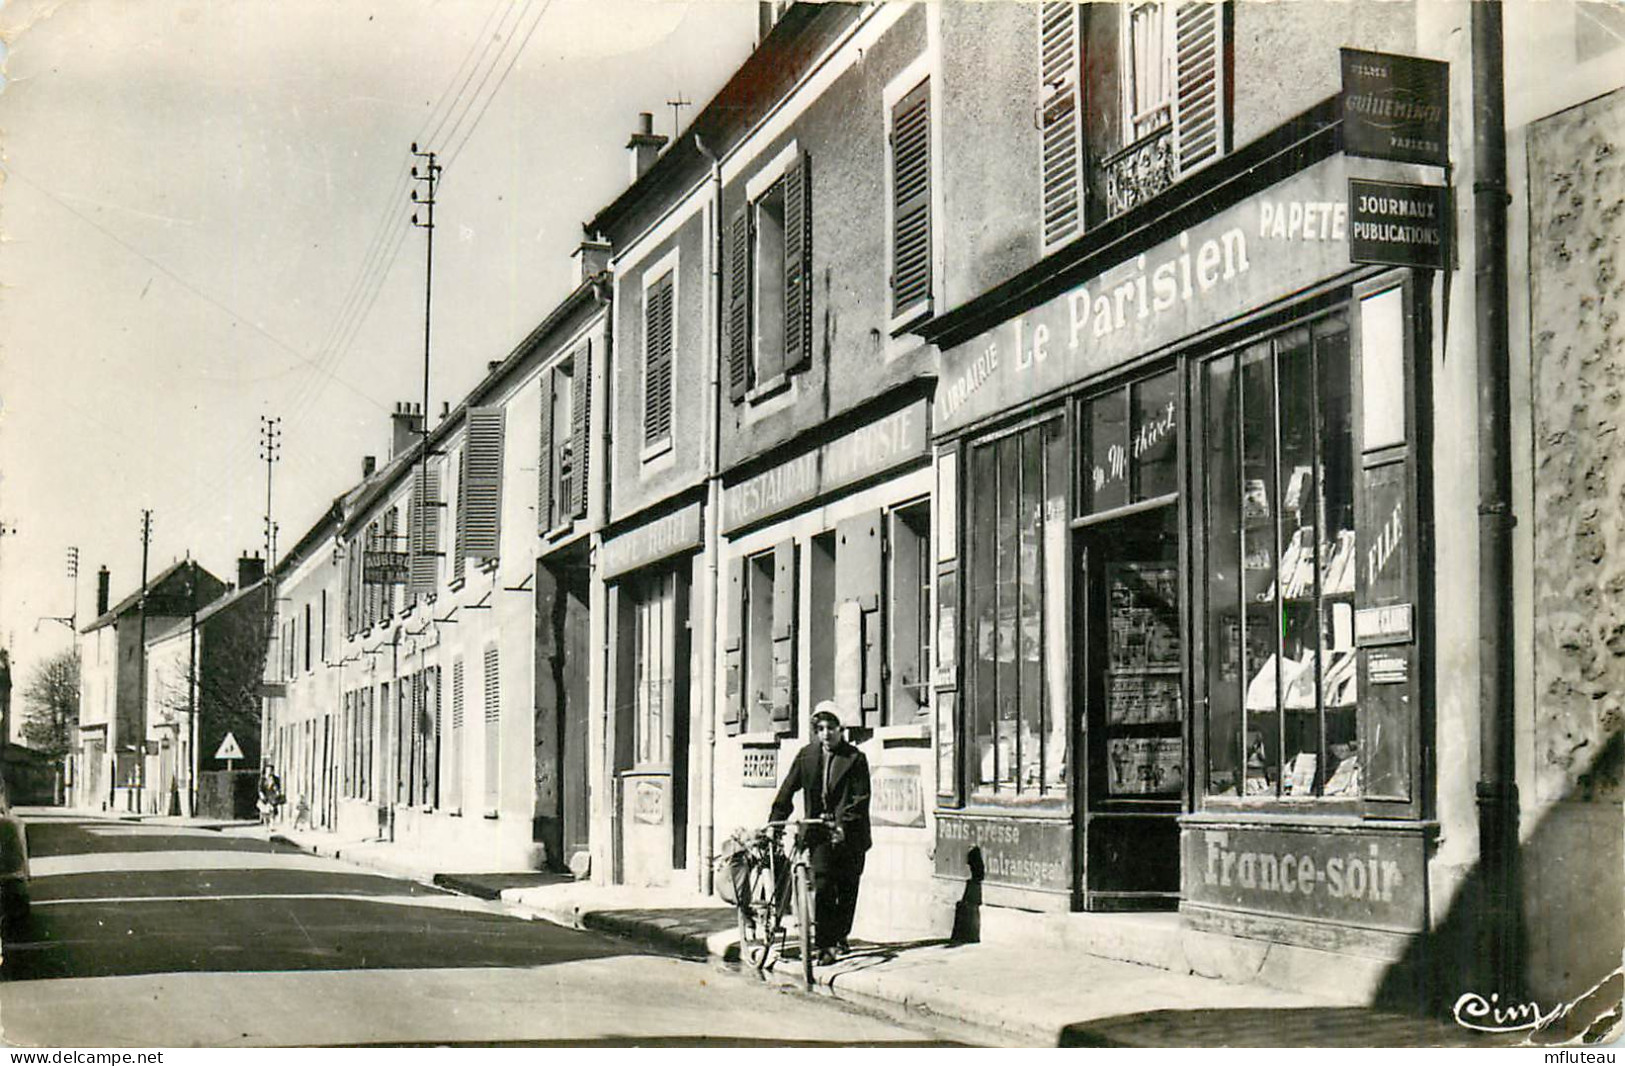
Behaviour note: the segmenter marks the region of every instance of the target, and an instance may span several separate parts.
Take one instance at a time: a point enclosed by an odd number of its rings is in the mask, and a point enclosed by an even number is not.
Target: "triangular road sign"
[[[245,756],[233,733],[227,732],[214,756],[215,760],[229,760],[244,759]]]

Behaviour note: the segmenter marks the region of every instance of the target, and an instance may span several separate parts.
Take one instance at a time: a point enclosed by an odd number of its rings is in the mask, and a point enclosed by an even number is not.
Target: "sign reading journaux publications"
[[[1355,263],[1443,269],[1446,263],[1446,227],[1449,203],[1446,187],[1350,178],[1349,183],[1349,225],[1350,259]]]
[[[1448,63],[1414,57],[1344,48],[1341,52],[1343,137],[1344,151],[1349,155],[1443,166],[1448,163]]]

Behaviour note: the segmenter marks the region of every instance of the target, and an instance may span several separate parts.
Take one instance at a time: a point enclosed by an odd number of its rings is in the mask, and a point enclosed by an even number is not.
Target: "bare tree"
[[[34,667],[23,693],[24,715],[22,731],[25,742],[32,748],[59,763],[71,749],[72,732],[78,721],[80,674],[80,663],[77,649],[69,649],[52,656]]]

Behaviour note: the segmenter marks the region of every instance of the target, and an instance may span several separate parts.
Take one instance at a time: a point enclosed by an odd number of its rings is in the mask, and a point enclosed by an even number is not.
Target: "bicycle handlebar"
[[[820,816],[815,818],[788,819],[769,821],[764,824],[763,829],[779,828],[784,827],[806,825],[816,825],[831,826],[835,824],[833,819],[828,816]]]

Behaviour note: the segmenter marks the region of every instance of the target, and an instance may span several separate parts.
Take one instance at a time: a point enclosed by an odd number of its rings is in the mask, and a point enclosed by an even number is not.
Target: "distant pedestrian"
[[[282,785],[272,766],[268,764],[263,768],[259,783],[258,808],[261,824],[269,824],[278,818],[284,799]]]
[[[871,844],[870,815],[870,775],[865,755],[847,741],[835,702],[821,701],[811,719],[817,739],[799,751],[775,798],[769,817],[776,822],[789,818],[796,791],[802,791],[804,817],[828,817],[830,829],[814,828],[809,842],[814,883],[817,964],[828,965],[849,951],[847,940],[852,925],[866,853]]]

